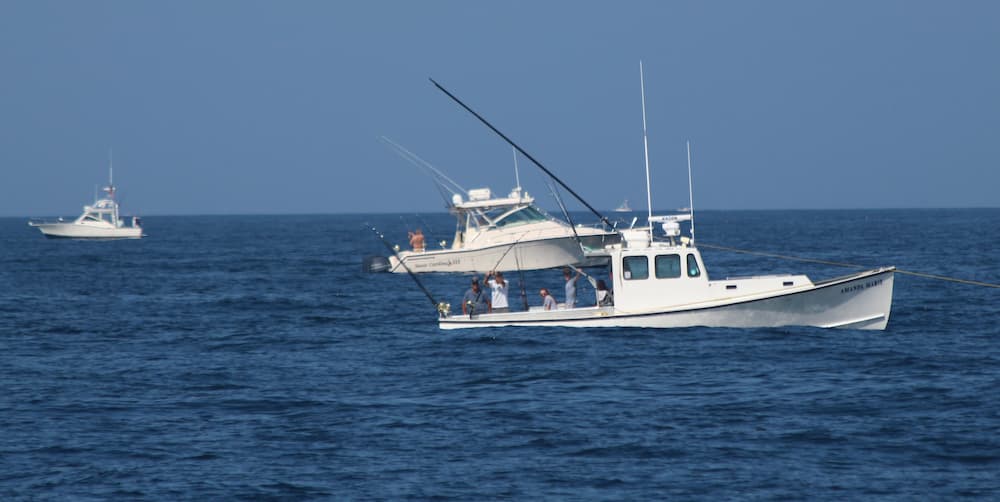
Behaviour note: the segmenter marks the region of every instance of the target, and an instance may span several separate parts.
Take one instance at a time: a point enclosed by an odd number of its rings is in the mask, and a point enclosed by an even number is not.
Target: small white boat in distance
[[[93,205],[87,205],[83,207],[83,213],[72,222],[66,222],[61,219],[57,222],[29,221],[29,225],[38,228],[47,238],[98,239],[137,239],[143,237],[139,217],[126,218],[119,215],[119,206],[115,198],[116,189],[113,183],[113,177],[109,168],[109,185],[103,188],[106,196],[95,201]],[[126,220],[130,220],[130,225],[126,225]]]
[[[419,249],[399,251],[388,257],[388,271],[396,273],[418,272],[472,272],[534,270],[573,265],[587,265],[590,259],[586,253],[593,250],[601,250],[608,244],[621,241],[619,235],[613,230],[578,225],[574,227],[549,215],[533,204],[534,199],[517,186],[505,197],[493,197],[489,188],[472,189],[467,192],[468,200],[463,200],[460,194],[453,195],[450,211],[456,218],[456,231],[450,247],[440,242],[441,249]],[[607,259],[602,256],[596,259],[602,262]]]
[[[624,199],[623,203],[621,205],[614,209],[615,212],[629,212],[634,211],[630,208],[628,203],[628,199]]]
[[[666,328],[700,326],[736,328],[799,326],[884,330],[888,322],[892,300],[894,267],[884,267],[813,283],[806,275],[773,275],[710,280],[699,251],[687,237],[675,239],[679,234],[679,221],[689,220],[690,214],[659,217],[668,235],[666,242],[652,241],[650,228],[622,230],[624,241],[609,247],[614,305],[550,310],[532,306],[528,311],[471,315],[451,315],[448,308],[442,309],[439,325],[441,329],[474,328],[508,326],[614,327]]]

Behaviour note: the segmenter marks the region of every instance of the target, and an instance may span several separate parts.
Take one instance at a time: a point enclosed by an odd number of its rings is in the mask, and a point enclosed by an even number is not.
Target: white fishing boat
[[[664,224],[669,226],[667,241],[653,241],[650,228],[623,230],[624,241],[608,247],[614,305],[544,310],[540,307],[532,307],[527,311],[470,315],[452,315],[444,308],[438,324],[443,329],[513,326],[616,327],[667,328],[698,326],[742,328],[801,326],[882,330],[886,327],[891,310],[894,267],[879,268],[813,283],[806,275],[773,275],[710,280],[700,252],[689,238],[673,239],[679,231],[679,223],[690,215],[663,217]]]
[[[507,271],[544,269],[569,265],[591,265],[593,260],[601,264],[607,258],[602,254],[595,258],[589,258],[587,253],[601,251],[608,244],[621,241],[617,234],[600,228],[580,225],[574,226],[553,217],[534,205],[534,199],[518,187],[504,197],[494,197],[489,188],[469,189],[467,201],[459,193],[453,196],[450,212],[456,217],[456,230],[450,245],[439,243],[439,249],[400,250],[388,257],[388,271],[396,273],[416,272],[483,272],[491,270]]]
[[[436,302],[441,329],[512,326],[611,327],[670,328],[697,326],[740,328],[803,326],[880,330],[885,329],[890,315],[895,267],[882,267],[813,283],[806,275],[768,275],[710,280],[701,255],[694,242],[694,221],[690,144],[687,153],[690,204],[688,214],[652,216],[650,196],[648,147],[646,151],[647,198],[649,210],[647,227],[621,230],[622,241],[604,247],[609,259],[612,301],[589,307],[544,309],[536,306],[519,312],[452,315],[448,303]],[[441,86],[434,84],[512,144],[510,140]],[[640,62],[640,78],[642,94],[644,148],[647,143],[642,67]],[[690,237],[681,237],[680,223],[690,221]],[[654,226],[658,222],[664,235],[654,240]],[[539,162],[534,163],[549,173]]]
[[[390,257],[372,256],[366,258],[362,268],[371,272],[415,273],[430,272],[472,272],[534,270],[572,265],[589,266],[606,263],[607,257],[602,252],[604,246],[620,241],[620,237],[608,223],[597,226],[576,225],[553,217],[534,204],[535,199],[521,188],[515,151],[514,159],[515,187],[504,197],[496,197],[489,188],[465,189],[429,163],[390,139],[382,137],[382,141],[396,153],[428,174],[438,186],[450,213],[457,219],[452,241],[438,241],[435,246],[421,238],[406,251],[397,245]]]
[[[92,205],[84,205],[82,214],[73,221],[64,221],[60,218],[57,222],[51,222],[35,220],[29,221],[29,225],[38,228],[47,238],[98,239],[137,239],[143,237],[140,219],[134,216],[130,218],[121,216],[119,212],[119,205],[115,199],[116,189],[113,183],[113,173],[109,168],[109,185],[103,188],[106,197],[97,199]]]
[[[631,212],[634,210],[629,206],[628,201],[628,199],[624,199],[623,203],[621,205],[614,209],[615,212]]]

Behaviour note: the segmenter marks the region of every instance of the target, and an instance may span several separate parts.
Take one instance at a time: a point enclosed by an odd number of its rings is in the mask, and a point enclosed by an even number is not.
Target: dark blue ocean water
[[[147,240],[102,242],[47,240],[20,219],[0,219],[0,498],[73,500],[366,499],[595,499],[599,500],[710,499],[911,500],[1000,497],[1000,290],[897,275],[890,327],[883,332],[795,328],[744,330],[695,328],[674,330],[513,328],[440,332],[430,302],[406,275],[363,275],[360,257],[385,250],[363,223],[370,222],[402,245],[407,227],[421,226],[433,241],[451,237],[448,215],[319,215],[307,216],[146,217]],[[1000,210],[930,210],[703,212],[698,217],[698,238],[707,243],[873,266],[885,266],[1000,283]],[[848,273],[846,269],[703,249],[710,277],[803,271],[815,280]],[[434,274],[423,278],[432,294],[457,304],[469,278]],[[529,288],[560,286],[558,272],[527,273]]]

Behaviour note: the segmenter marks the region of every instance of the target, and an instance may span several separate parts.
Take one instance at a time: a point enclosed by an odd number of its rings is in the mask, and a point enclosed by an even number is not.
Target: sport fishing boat
[[[624,199],[623,203],[621,205],[614,209],[615,212],[631,212],[632,210],[628,203],[628,199]]]
[[[468,200],[454,193],[449,210],[456,217],[456,231],[449,247],[446,242],[440,243],[441,249],[400,250],[387,258],[387,270],[395,273],[418,272],[471,272],[533,270],[573,265],[589,266],[607,261],[603,250],[606,245],[620,241],[618,234],[601,228],[581,225],[573,226],[550,215],[534,205],[534,198],[517,186],[506,197],[494,197],[487,187],[467,191]]]
[[[436,184],[449,212],[457,221],[452,242],[440,241],[437,249],[418,245],[409,250],[401,250],[399,246],[390,246],[392,253],[389,257],[371,256],[364,259],[363,268],[370,272],[416,273],[427,272],[468,273],[472,272],[534,270],[572,265],[591,266],[604,264],[608,258],[603,252],[604,246],[620,241],[620,236],[608,222],[596,226],[573,225],[558,196],[567,221],[555,218],[534,204],[535,199],[521,188],[515,151],[514,166],[516,185],[506,196],[495,196],[489,188],[465,189],[431,164],[392,140],[382,136],[381,140],[396,153],[428,174]]]
[[[613,327],[669,328],[699,326],[745,328],[788,326],[792,325],[879,330],[885,329],[891,311],[894,267],[882,267],[813,283],[806,275],[771,275],[710,280],[700,252],[689,237],[674,238],[679,234],[679,222],[689,219],[691,215],[670,215],[654,220],[663,222],[667,240],[652,240],[652,227],[622,230],[623,241],[606,247],[610,260],[610,274],[613,292],[613,305],[544,310],[538,306],[519,312],[452,315],[448,306],[440,307],[439,327],[445,329],[516,326]]]
[[[134,216],[130,218],[122,217],[119,213],[119,205],[115,199],[116,188],[113,184],[113,173],[109,168],[109,185],[103,188],[106,197],[98,199],[91,205],[84,205],[82,214],[73,221],[64,221],[60,218],[57,222],[50,222],[33,220],[29,221],[29,225],[38,228],[47,238],[98,239],[137,239],[143,237],[140,219]]]

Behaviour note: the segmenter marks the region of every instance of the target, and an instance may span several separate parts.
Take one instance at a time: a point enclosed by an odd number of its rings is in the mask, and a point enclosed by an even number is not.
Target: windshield
[[[498,227],[503,227],[521,225],[531,223],[535,223],[547,220],[546,215],[536,208],[532,206],[526,206],[517,210],[498,220],[494,223]]]

